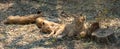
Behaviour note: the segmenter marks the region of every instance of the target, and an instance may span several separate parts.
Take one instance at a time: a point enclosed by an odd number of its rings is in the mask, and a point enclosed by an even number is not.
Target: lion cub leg
[[[52,36],[56,38],[58,35],[62,34],[62,33],[64,29],[63,28],[59,28],[61,29],[58,29],[54,35]]]
[[[47,38],[52,36],[55,32],[53,30],[49,35],[43,36]]]

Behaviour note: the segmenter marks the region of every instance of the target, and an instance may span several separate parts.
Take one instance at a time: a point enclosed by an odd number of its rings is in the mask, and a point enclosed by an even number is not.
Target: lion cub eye
[[[43,25],[45,25],[44,21],[42,24]]]

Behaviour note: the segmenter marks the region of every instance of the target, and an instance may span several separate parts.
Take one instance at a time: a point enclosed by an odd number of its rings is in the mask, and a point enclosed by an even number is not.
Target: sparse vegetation
[[[120,12],[120,0],[0,0],[0,49],[48,49],[46,48],[51,49],[120,49]],[[66,36],[63,38],[45,38],[44,39],[43,34],[40,33],[40,28],[34,23],[30,24],[32,23],[22,25],[20,24],[10,24],[8,25],[4,24],[4,21],[7,17],[12,16],[18,17],[15,15],[29,17],[29,15],[39,14],[42,10],[42,17],[51,22],[54,22],[60,24],[70,24],[75,20],[77,21],[79,18],[74,19],[75,17],[81,14],[86,15],[86,19],[82,25],[85,24],[85,29],[83,26],[82,30],[79,25],[81,25],[80,23],[76,23],[78,24],[77,28],[75,23],[73,23],[74,26],[69,27],[68,31],[69,31],[76,33],[77,36],[67,37]],[[94,24],[92,29],[91,25],[95,23],[93,22],[99,22],[99,29],[96,30],[95,26]],[[18,18],[19,19],[13,20],[17,23],[21,23],[17,21],[23,20]],[[81,35],[85,34],[83,33],[88,34],[83,36]],[[90,32],[90,36],[89,37],[88,35]],[[28,19],[27,22],[30,22]],[[35,17],[34,21],[35,23],[35,19],[36,19]],[[80,34],[78,33],[83,32]],[[27,20],[24,18],[23,18],[23,19]],[[87,27],[88,29],[88,30],[86,29]],[[93,31],[90,30],[94,29],[93,30]],[[72,30],[74,30],[74,31],[70,31]],[[88,36],[88,38],[85,36]],[[98,26],[97,24],[96,26]],[[45,33],[44,35],[46,35]],[[77,29],[74,29],[75,28]],[[77,30],[78,29],[80,30]],[[80,31],[81,30],[83,31]]]

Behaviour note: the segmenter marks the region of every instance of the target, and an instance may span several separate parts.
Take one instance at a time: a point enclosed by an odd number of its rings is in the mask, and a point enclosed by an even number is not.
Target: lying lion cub
[[[65,25],[64,24],[60,24],[46,20],[43,18],[37,18],[36,21],[36,25],[39,26],[37,27],[41,29],[41,32],[45,32],[50,34],[46,36],[43,37],[52,37],[50,36],[55,37],[56,37],[60,34],[61,34],[64,29]]]
[[[7,17],[7,19],[3,22],[6,24],[25,24],[34,23],[36,19],[37,18],[41,16],[38,15],[29,15],[25,16],[11,16]]]

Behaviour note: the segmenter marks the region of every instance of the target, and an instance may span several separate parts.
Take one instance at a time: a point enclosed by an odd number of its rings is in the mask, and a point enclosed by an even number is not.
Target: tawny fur
[[[41,32],[45,32],[50,34],[46,36],[44,37],[55,37],[62,33],[62,32],[64,29],[65,25],[64,24],[60,24],[46,20],[43,18],[37,18],[36,21],[36,25],[39,26],[37,27],[41,29]]]
[[[60,24],[56,23],[46,20],[43,18],[37,18],[36,20],[36,24],[40,29],[41,27],[41,31],[44,32],[49,32],[49,35],[45,36],[48,37],[52,37],[50,36],[56,37],[61,34],[63,34],[63,36],[69,36],[70,37],[76,35],[80,35],[80,31],[81,33],[84,29],[85,31],[84,21],[85,23],[86,17],[85,16],[81,16],[79,17],[75,17],[75,18],[71,24]]]
[[[92,24],[90,25],[91,26],[83,30],[80,34],[81,37],[89,37],[90,38],[92,33],[101,27],[99,27],[99,22],[92,22]]]
[[[7,19],[3,22],[6,24],[27,24],[34,23],[36,19],[37,18],[41,16],[37,15],[36,16],[34,15],[28,15],[26,16],[11,16],[7,17]]]
[[[64,33],[68,36],[70,37],[75,36],[80,36],[80,32],[82,32],[85,28],[84,24],[86,19],[86,16],[77,16],[79,17],[75,17],[71,24],[66,25],[65,30],[62,32]]]

